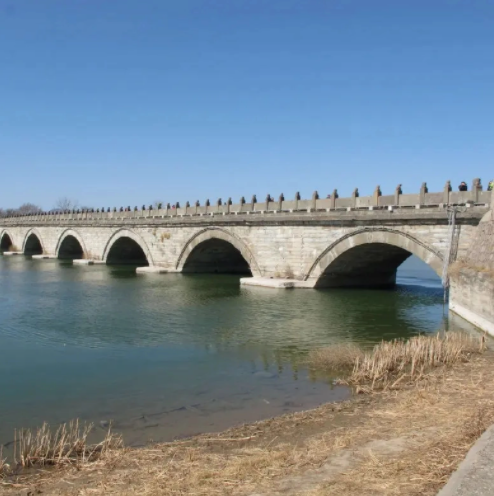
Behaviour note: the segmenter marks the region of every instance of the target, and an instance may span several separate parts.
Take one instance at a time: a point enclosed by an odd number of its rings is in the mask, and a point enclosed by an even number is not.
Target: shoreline
[[[15,480],[16,487],[0,486],[0,494],[21,494],[27,488],[37,488],[45,494],[63,495],[90,494],[188,494],[261,495],[286,494],[316,496],[343,494],[356,496],[365,486],[365,494],[414,494],[435,495],[487,425],[494,422],[494,401],[490,399],[490,392],[494,386],[494,353],[488,350],[484,355],[472,357],[470,361],[450,367],[438,367],[416,385],[365,395],[357,395],[346,401],[326,404],[314,409],[285,415],[229,429],[217,434],[204,434],[187,439],[140,448],[127,448],[111,451],[103,459],[80,467],[56,469]]]

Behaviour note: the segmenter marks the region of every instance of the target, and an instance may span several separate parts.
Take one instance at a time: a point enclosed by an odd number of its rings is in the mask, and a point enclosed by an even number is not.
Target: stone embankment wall
[[[494,335],[494,210],[491,209],[483,218],[477,228],[470,245],[464,257],[459,260],[452,268],[450,280],[450,309],[478,327]]]

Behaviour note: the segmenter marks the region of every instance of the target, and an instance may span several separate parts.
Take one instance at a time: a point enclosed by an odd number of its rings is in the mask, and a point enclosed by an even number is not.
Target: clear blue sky
[[[370,194],[378,183],[386,194],[403,182],[404,193],[418,191],[421,182],[427,180],[430,190],[441,190],[448,178],[454,183],[480,176],[485,185],[494,175],[494,1],[490,0],[87,0],[0,0],[0,157],[1,179],[0,207],[14,207],[27,200],[50,209],[60,196],[69,196],[88,206],[134,206],[160,199],[166,202],[218,199],[285,194],[290,199],[297,190],[306,198],[316,189],[324,195],[336,187],[343,197],[359,186],[361,194]]]

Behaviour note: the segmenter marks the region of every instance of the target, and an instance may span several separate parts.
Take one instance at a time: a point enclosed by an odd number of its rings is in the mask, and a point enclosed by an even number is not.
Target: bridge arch
[[[72,229],[65,229],[59,237],[56,245],[55,254],[58,259],[79,259],[88,258],[88,253],[86,249],[84,241],[81,235],[76,231]]]
[[[207,228],[198,232],[187,241],[178,258],[176,265],[177,270],[183,272],[201,272],[212,273],[216,272],[229,273],[246,273],[251,272],[254,277],[261,277],[261,272],[257,263],[252,253],[245,243],[233,234],[221,228]]]
[[[397,268],[410,256],[414,255],[426,263],[441,277],[442,272],[443,260],[442,254],[412,235],[393,229],[379,227],[377,228],[364,228],[347,234],[333,243],[321,253],[305,272],[304,280],[313,280],[316,287],[339,287],[343,286],[380,287],[388,287],[395,284]]]
[[[103,253],[102,260],[108,264],[133,264],[154,266],[154,262],[150,251],[146,243],[142,237],[133,231],[126,229],[121,229],[112,234],[106,244]]]
[[[0,252],[11,251],[13,246],[14,246],[13,237],[7,230],[5,230],[1,232],[0,237]]]
[[[37,230],[33,228],[29,230],[26,234],[24,238],[22,249],[22,253],[29,255],[41,254],[45,253],[44,243],[41,236]]]

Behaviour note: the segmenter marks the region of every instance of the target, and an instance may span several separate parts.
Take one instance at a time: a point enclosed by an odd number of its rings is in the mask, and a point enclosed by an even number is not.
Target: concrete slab
[[[39,255],[33,255],[32,258],[35,259],[56,259],[57,257],[53,255],[41,254]]]
[[[313,282],[296,280],[294,279],[284,279],[252,277],[248,278],[241,278],[239,283],[243,286],[252,286],[279,289],[306,288],[313,288]]]
[[[449,309],[453,312],[457,314],[464,319],[475,325],[477,327],[483,330],[488,332],[492,336],[494,336],[494,323],[493,323],[467,308],[459,304],[450,297],[449,305]],[[493,492],[494,495],[494,489]]]
[[[173,273],[177,273],[181,272],[181,271],[174,269],[168,269],[161,267],[140,267],[136,268],[136,273],[141,274],[156,274]]]
[[[24,252],[16,251],[6,251],[8,252],[3,252],[3,255],[6,256],[22,255],[23,253]]]
[[[73,262],[74,265],[94,265],[94,260],[86,259],[74,259]]]
[[[464,460],[450,478],[448,482],[438,494],[437,496],[492,496],[494,493],[494,424],[482,435],[470,450]]]

